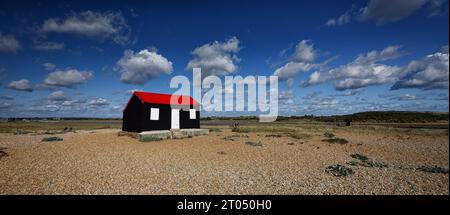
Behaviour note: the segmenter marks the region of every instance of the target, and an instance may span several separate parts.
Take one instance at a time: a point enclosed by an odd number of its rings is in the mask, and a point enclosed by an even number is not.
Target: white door
[[[179,129],[180,127],[180,122],[179,118],[180,110],[178,109],[172,109],[171,116],[171,128],[174,129]]]

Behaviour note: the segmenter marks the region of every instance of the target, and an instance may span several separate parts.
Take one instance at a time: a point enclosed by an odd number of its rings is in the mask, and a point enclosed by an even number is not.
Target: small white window
[[[194,109],[190,109],[190,119],[196,119],[196,110]]]
[[[159,120],[159,108],[151,108],[150,116],[150,120]]]

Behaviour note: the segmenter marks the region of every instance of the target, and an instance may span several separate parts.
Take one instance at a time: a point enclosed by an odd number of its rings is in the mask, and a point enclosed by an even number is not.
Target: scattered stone
[[[59,141],[63,141],[63,138],[57,137],[45,137],[41,140],[44,142],[50,142]]]
[[[417,169],[417,170],[425,172],[434,173],[449,174],[449,169],[447,168],[435,166],[422,166],[418,168]]]
[[[226,152],[222,151],[218,151],[220,152],[217,152],[217,154],[222,155],[226,155]]]
[[[338,177],[351,175],[354,174],[354,171],[350,168],[337,164],[329,166],[325,169],[325,172],[334,176],[338,176]]]
[[[288,143],[286,144],[288,145],[294,145],[294,143],[292,142]]]
[[[251,146],[262,146],[262,145],[261,141],[255,142],[251,141],[248,141],[244,143]]]

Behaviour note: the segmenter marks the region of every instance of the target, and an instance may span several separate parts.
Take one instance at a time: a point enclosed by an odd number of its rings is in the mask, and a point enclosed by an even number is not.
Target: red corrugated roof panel
[[[166,94],[154,93],[137,91],[133,93],[133,94],[137,96],[142,102],[149,103],[164,104],[185,105],[198,105],[199,103],[194,99],[190,96],[176,95]]]

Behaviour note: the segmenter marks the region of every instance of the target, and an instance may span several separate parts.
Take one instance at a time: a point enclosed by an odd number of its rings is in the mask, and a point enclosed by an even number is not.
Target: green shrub
[[[331,139],[335,137],[335,134],[331,132],[328,132],[328,131],[324,133],[324,137],[329,138],[327,139]]]
[[[271,137],[278,138],[283,136],[280,134],[267,134],[269,135],[265,135],[265,137]]]
[[[141,137],[140,141],[142,142],[146,142],[159,141],[163,139],[164,138],[159,137],[149,136],[145,136]]]
[[[353,159],[354,158],[361,161],[366,161],[370,159],[366,156],[361,154],[352,154],[350,155]]]
[[[289,134],[288,132],[289,137],[296,139],[306,139],[311,137],[311,135],[307,134],[294,132],[290,132]]]
[[[50,142],[59,141],[63,141],[63,138],[57,137],[46,137],[41,140],[44,142]]]
[[[349,142],[346,139],[342,138],[333,138],[331,139],[327,139],[323,140],[331,144],[346,144]]]
[[[219,128],[210,128],[209,131],[212,132],[221,132],[223,131]]]
[[[351,161],[347,162],[348,165],[359,166],[367,167],[374,168],[372,167],[383,168],[387,167],[389,166],[381,162],[370,160],[367,156],[360,154],[351,154],[350,156],[353,158],[359,160],[357,161]]]
[[[251,146],[262,146],[262,143],[260,141],[256,142],[251,141],[248,141],[244,143]]]
[[[350,168],[337,164],[329,166],[325,169],[325,172],[334,176],[338,176],[338,177],[351,175],[354,174],[354,171]]]
[[[417,169],[417,170],[425,172],[434,173],[438,173],[447,174],[449,173],[449,169],[447,168],[440,167],[436,166],[422,166],[418,168]]]

